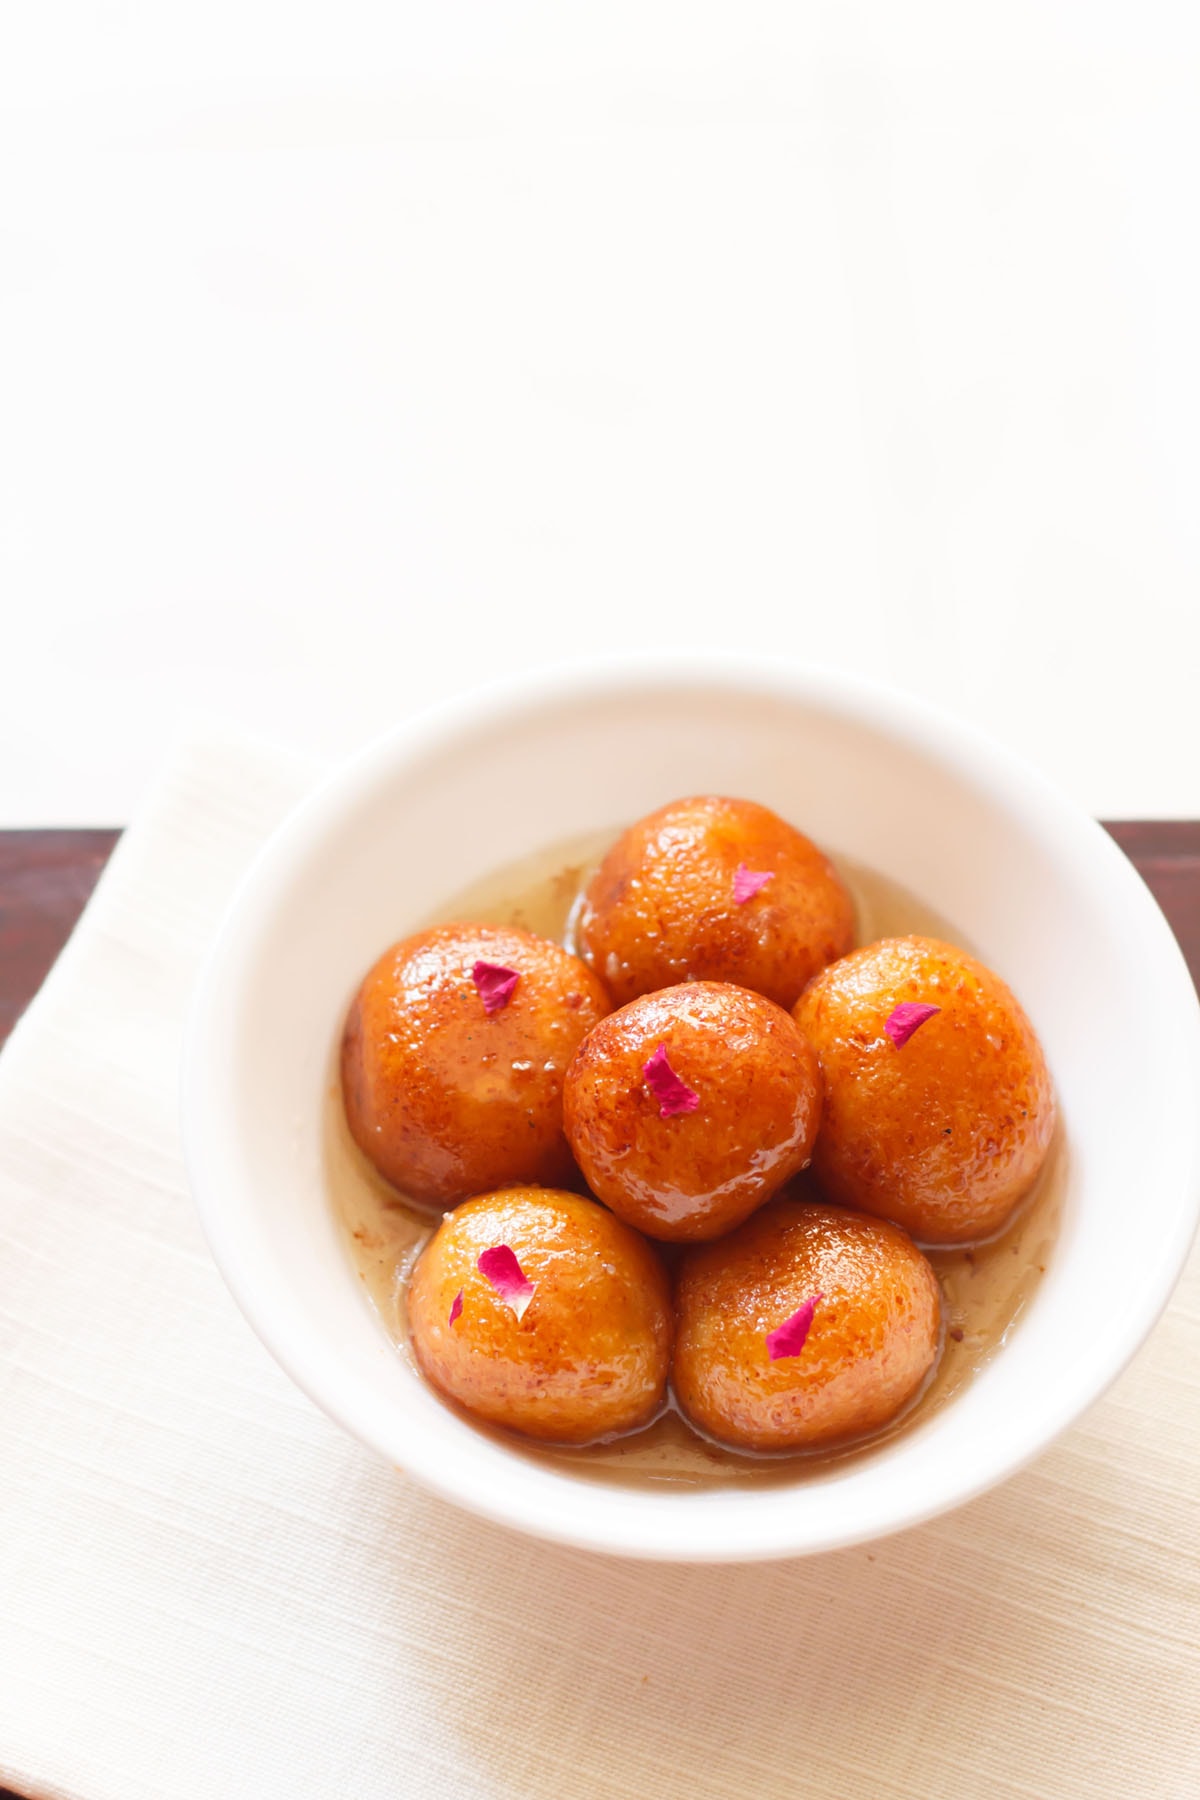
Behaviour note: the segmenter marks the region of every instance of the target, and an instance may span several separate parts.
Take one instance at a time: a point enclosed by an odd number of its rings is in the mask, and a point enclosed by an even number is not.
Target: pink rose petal
[[[782,1325],[766,1335],[766,1343],[770,1362],[799,1355],[803,1349],[808,1337],[818,1303],[825,1297],[819,1292],[806,1300]]]
[[[733,893],[735,903],[741,905],[753,898],[763,887],[773,879],[773,872],[753,871],[743,862],[738,865],[734,876]]]
[[[942,1009],[932,1004],[903,1002],[896,1005],[884,1025],[885,1032],[897,1047],[902,1047],[919,1027]]]
[[[504,1009],[513,995],[519,979],[519,972],[506,967],[480,960],[475,963],[472,972],[472,978],[481,998],[486,1014],[490,1016]]]
[[[527,1280],[511,1247],[505,1243],[487,1249],[480,1254],[477,1263],[478,1269],[490,1283],[502,1301],[510,1307],[520,1323],[532,1299],[536,1284]]]
[[[463,1290],[460,1289],[453,1300],[448,1317],[448,1325],[452,1327],[463,1311]]]
[[[699,1104],[699,1095],[684,1083],[671,1066],[665,1043],[660,1043],[653,1054],[643,1066],[642,1072],[647,1084],[660,1103],[660,1117],[664,1119],[695,1111]]]

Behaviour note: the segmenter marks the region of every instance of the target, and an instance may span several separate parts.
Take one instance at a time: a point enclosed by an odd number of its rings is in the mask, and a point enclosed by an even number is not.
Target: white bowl
[[[199,983],[184,1061],[184,1125],[188,1167],[213,1254],[250,1322],[299,1386],[350,1432],[452,1502],[546,1539],[626,1555],[685,1560],[748,1560],[827,1550],[910,1526],[981,1493],[1032,1458],[1099,1396],[1141,1344],[1170,1295],[1194,1232],[1200,1195],[1200,1017],[1190,977],[1170,931],[1145,886],[1102,829],[1020,764],[969,729],[901,696],[845,677],[776,664],[664,658],[546,674],[441,708],[389,734],[324,783],[269,842],[241,887]],[[1032,1302],[1001,1350],[964,1393],[869,1456],[827,1466],[818,1480],[751,1491],[625,1488],[580,1478],[479,1432],[439,1402],[385,1338],[345,1254],[325,1184],[321,1135],[332,1048],[350,995],[376,954],[476,877],[541,847],[623,823],[684,792],[748,795],[773,807],[831,848],[872,866],[939,910],[1015,987],[1042,1038],[1058,1088],[1069,1166],[1060,1238]]]

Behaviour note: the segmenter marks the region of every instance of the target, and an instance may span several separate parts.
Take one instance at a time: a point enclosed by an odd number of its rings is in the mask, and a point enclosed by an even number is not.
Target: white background
[[[635,645],[746,646],[854,666],[972,715],[1105,815],[1200,813],[1200,13],[1194,5],[761,0],[340,1],[41,1],[0,13],[0,823],[121,822],[132,813],[181,711],[197,702],[324,753],[342,753],[425,701],[528,664]]]

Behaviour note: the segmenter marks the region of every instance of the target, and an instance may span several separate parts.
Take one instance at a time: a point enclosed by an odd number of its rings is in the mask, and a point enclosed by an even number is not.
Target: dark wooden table
[[[0,832],[0,1045],[37,990],[84,907],[120,833],[114,830],[34,830]]]
[[[0,832],[0,1045],[34,994],[82,910],[119,834],[116,830],[43,830]],[[1200,985],[1200,822],[1120,822],[1106,827],[1135,863],[1160,902],[1182,946],[1199,989]],[[1,1789],[0,1800],[19,1800]]]

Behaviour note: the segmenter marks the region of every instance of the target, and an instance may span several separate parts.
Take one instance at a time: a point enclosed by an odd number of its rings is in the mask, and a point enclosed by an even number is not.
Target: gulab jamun
[[[915,1396],[936,1361],[940,1345],[940,1293],[933,1268],[902,1230],[884,1221],[786,1195],[776,1198],[728,1237],[686,1251],[678,1273],[673,1381],[676,1398],[687,1417],[707,1435],[740,1449],[763,1452],[808,1449],[856,1437],[884,1426]]]
[[[685,981],[712,980],[745,986],[790,1009],[810,977],[852,946],[855,920],[852,898],[831,862],[808,838],[763,805],[715,795],[674,801],[636,823],[611,848],[585,890],[577,924],[578,948],[619,1006],[643,994]]]
[[[817,1056],[789,1014],[762,995],[729,984],[685,983],[640,998],[602,1020],[583,1041],[567,1073],[563,1118],[569,1143],[592,1191],[625,1221],[655,1238],[681,1241],[713,1238],[737,1225],[809,1161],[822,1105]]]
[[[522,1186],[470,1199],[447,1214],[416,1262],[407,1297],[411,1341],[420,1367],[433,1386],[482,1419],[544,1441],[578,1445],[635,1429],[651,1420],[664,1403],[673,1325],[669,1283],[653,1248],[595,1201],[569,1192]]]
[[[824,1078],[825,1106],[813,1156],[814,1173],[830,1199],[895,1221],[925,1244],[962,1244],[996,1234],[1036,1181],[1050,1146],[1057,1114],[1051,1078],[1035,1030],[1006,983],[973,957],[935,939],[912,936],[873,943],[829,967],[810,984],[793,1014],[817,1050]]]
[[[391,947],[366,975],[350,1011],[342,1040],[341,1068],[345,1112],[353,1139],[383,1176],[415,1202],[443,1206],[515,1182],[567,1185],[575,1172],[562,1127],[562,1089],[565,1072],[585,1034],[610,1010],[608,996],[592,972],[558,945],[519,929],[453,923],[420,933]]]

